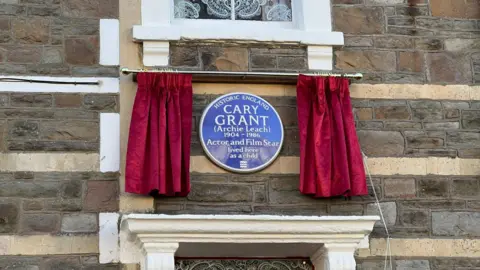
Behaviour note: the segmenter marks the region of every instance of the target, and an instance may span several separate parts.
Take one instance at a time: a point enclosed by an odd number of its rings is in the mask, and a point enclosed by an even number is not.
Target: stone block
[[[480,197],[480,184],[478,179],[454,179],[452,182],[452,196],[457,198],[462,199],[467,197],[478,198]]]
[[[253,68],[269,69],[273,69],[277,68],[277,61],[276,56],[272,55],[251,55],[250,58],[250,67]]]
[[[480,158],[480,148],[475,148],[473,149],[459,149],[458,152],[458,157],[463,158]]]
[[[39,270],[41,269],[42,259],[41,257],[37,257],[17,256],[4,256],[0,257],[0,269],[13,270]]]
[[[63,54],[64,56],[63,48],[53,47],[45,47],[43,51],[42,60],[41,62],[47,64],[58,64],[63,63]]]
[[[400,130],[417,129],[422,129],[422,125],[420,122],[416,122],[398,121],[387,121],[389,122],[385,122],[385,129],[391,129],[396,130],[396,129]]]
[[[96,232],[98,227],[97,220],[97,214],[81,213],[75,214],[65,214],[62,218],[61,231],[65,233],[87,233]]]
[[[6,55],[7,55],[7,61],[13,63],[39,63],[41,59],[42,55],[42,51],[40,47],[36,47],[14,46],[16,47],[12,47],[8,48]]]
[[[237,204],[233,205],[222,203],[217,204],[204,204],[200,205],[196,204],[186,204],[186,210],[177,210],[171,209],[170,211],[164,208],[166,206],[162,206],[163,210],[159,210],[163,213],[179,213],[183,213],[206,214],[220,214],[218,213],[227,214],[248,214],[252,212],[252,209],[250,205],[239,205]],[[157,205],[157,209],[161,209],[158,205]]]
[[[71,73],[72,75],[85,76],[97,76],[114,77],[118,77],[119,75],[118,68],[116,67],[91,66],[90,66],[75,66],[71,68]]]
[[[118,197],[119,196],[118,183],[115,181],[88,181],[87,186],[86,194],[84,200],[84,210],[89,211],[100,211],[102,212],[117,211],[119,206]]]
[[[9,121],[8,126],[9,139],[12,140],[16,140],[33,139],[38,138],[39,134],[39,131],[38,122],[34,121],[22,120],[18,120],[16,121]]]
[[[414,178],[385,178],[384,181],[384,191],[385,197],[390,198],[411,198],[416,197],[416,184]]]
[[[408,74],[395,73],[391,74],[385,74],[385,82],[403,84],[418,84],[422,83],[426,80],[425,79],[423,74]]]
[[[408,49],[413,48],[414,44],[413,39],[409,38],[394,36],[380,36],[375,38],[375,47],[377,48],[381,48],[402,49]]]
[[[424,123],[425,129],[436,130],[442,130],[459,129],[460,127],[460,123],[458,122],[432,122],[430,123]]]
[[[430,30],[420,29],[422,28],[410,27],[391,26],[387,26],[387,33],[390,34],[396,35],[411,36],[433,36],[434,32]]]
[[[395,263],[396,270],[430,270],[429,260],[396,260]]]
[[[431,8],[432,16],[439,17],[453,18],[466,19],[480,19],[480,11],[478,8],[478,1],[466,1],[444,0],[433,0],[430,4]]]
[[[374,121],[359,121],[357,127],[360,129],[381,129],[383,128],[383,124],[382,122]]]
[[[427,197],[432,198],[448,198],[449,194],[449,184],[447,180],[440,178],[436,178],[438,179],[420,179],[418,182],[418,192],[420,197],[425,198]]]
[[[433,235],[438,236],[444,236],[467,237],[476,237],[480,236],[480,226],[477,225],[480,223],[480,213],[476,212],[432,212],[432,225]]]
[[[9,141],[6,148],[10,151],[39,151],[62,152],[74,151],[87,152],[97,152],[99,148],[99,142],[70,141]]]
[[[403,155],[404,149],[405,141],[401,133],[397,131],[380,131],[358,130],[357,133],[360,144],[362,149],[367,156],[384,156],[388,157],[395,156],[399,156]]]
[[[458,119],[460,116],[460,110],[456,109],[445,109],[444,112],[445,112],[444,115],[445,119]]]
[[[372,47],[374,43],[373,44],[373,40],[371,37],[357,36],[345,36],[344,39],[345,39],[344,42],[346,47]]]
[[[15,233],[17,229],[18,220],[20,215],[19,214],[19,210],[20,210],[18,205],[14,200],[10,199],[6,200],[1,200],[0,203],[0,233]],[[1,262],[0,265],[1,267]]]
[[[99,122],[75,121],[72,120],[67,122],[53,121],[46,121],[41,123],[41,133],[40,138],[50,140],[72,140],[93,141],[97,141],[99,138]]]
[[[401,26],[411,26],[415,24],[415,20],[413,17],[407,16],[391,16],[389,17],[388,18],[388,22],[387,20],[388,25]]]
[[[442,18],[424,17],[420,17],[415,19],[416,25],[422,28],[432,29],[447,30],[451,30],[453,27],[453,21],[448,19]]]
[[[447,157],[456,158],[457,156],[457,150],[453,149],[408,149],[404,152],[407,156],[422,157]]]
[[[45,210],[50,211],[63,211],[70,212],[81,211],[82,209],[82,201],[79,199],[66,200],[64,199],[49,199],[45,201]]]
[[[59,6],[54,7],[42,6],[31,6],[27,7],[27,13],[31,16],[59,16],[60,12],[61,11]]]
[[[383,33],[384,27],[384,18],[383,11],[381,7],[340,7],[336,6],[338,7],[333,7],[334,30],[342,32],[346,34],[379,34]]]
[[[362,51],[335,51],[336,60],[335,67],[341,70],[348,71],[367,71],[374,72],[378,71],[389,72],[396,72],[396,53],[389,51],[370,51],[364,50]]]
[[[15,181],[9,181],[7,182],[0,182],[0,197],[14,197],[37,198],[52,198],[56,197],[61,185],[59,182],[37,182]]]
[[[56,233],[58,230],[60,219],[60,215],[56,214],[47,214],[43,213],[41,214],[23,214],[21,219],[20,228],[20,233]]]
[[[430,81],[436,83],[449,83],[466,84],[470,83],[472,79],[471,75],[472,73],[470,61],[463,55],[446,52],[442,53],[431,53],[427,54],[427,64],[430,71]]]
[[[423,70],[423,53],[419,52],[399,52],[398,57],[399,72],[400,71],[407,72],[422,72]]]
[[[98,60],[99,42],[97,37],[87,37],[83,38],[65,38],[65,50],[66,62],[70,64],[79,65],[91,65],[98,64]]]
[[[359,204],[360,205],[344,204],[331,204],[330,207],[329,214],[332,215],[338,215],[342,216],[349,215],[355,215],[362,216],[364,211],[364,209],[363,205]]]
[[[84,104],[85,108],[92,110],[113,112],[118,111],[118,96],[116,95],[85,95],[84,100]]]
[[[399,225],[409,227],[428,227],[429,225],[429,215],[428,210],[402,210],[400,214],[399,215]]]
[[[52,63],[54,64],[46,63],[41,63],[43,64],[38,64],[28,65],[26,70],[30,73],[35,73],[41,75],[70,75],[70,69],[68,65],[60,63]]]
[[[83,187],[82,186],[82,182],[80,181],[71,181],[64,183],[62,186],[62,198],[70,199],[71,198],[80,198],[82,194]]]
[[[478,51],[480,48],[480,39],[466,39],[457,38],[453,39],[446,39],[445,42],[445,50],[453,52],[472,51]]]
[[[417,109],[412,109],[413,120],[442,120],[444,116],[444,113],[442,109],[430,108],[415,108]]]
[[[379,107],[375,108],[375,119],[389,119],[408,120],[411,118],[410,113],[407,106],[381,106],[383,107]]]
[[[415,48],[421,50],[427,50],[431,51],[442,50],[443,48],[443,40],[435,38],[417,38],[415,41]]]
[[[462,124],[463,128],[470,129],[476,129],[480,128],[480,110],[474,110],[476,111],[470,110],[464,110],[462,116]]]
[[[50,20],[46,18],[35,17],[23,18],[17,17],[12,20],[12,28],[13,34],[15,38],[19,43],[32,44],[47,44],[49,40],[50,32],[49,34],[50,24]]]
[[[248,61],[249,57],[247,48],[243,48],[227,47],[223,48],[211,47],[200,48],[201,57],[204,70],[210,70],[233,71],[248,71]]]
[[[83,269],[80,263],[80,261],[78,257],[53,257],[45,260],[45,265],[46,269],[53,270],[78,270]]]
[[[442,104],[445,109],[469,109],[470,106],[468,102],[460,101],[457,102],[453,101],[446,101],[442,102]]]
[[[357,261],[356,270],[384,270],[385,268],[385,263],[383,260],[379,261],[366,261],[362,262],[359,264],[357,258]]]
[[[10,97],[10,102],[11,106],[18,107],[51,107],[52,105],[52,96],[48,94],[34,94],[32,93],[30,94],[12,93]]]
[[[25,6],[3,3],[0,3],[0,15],[23,15],[26,13],[26,9]]]
[[[206,202],[249,202],[253,201],[252,190],[251,186],[239,185],[229,185],[221,183],[216,184],[210,183],[197,183],[194,185],[192,185],[192,189],[187,199],[191,201]]]
[[[320,204],[298,205],[258,205],[254,206],[254,214],[271,215],[278,215],[295,216],[302,215],[306,216],[310,216],[327,215],[327,203],[324,204]]]
[[[75,110],[71,109],[73,110],[57,110],[53,111],[53,118],[58,119],[69,119],[67,120],[76,119],[80,119],[85,120],[83,119],[93,120],[91,119],[98,120],[99,118],[99,112],[80,110]]]
[[[56,94],[54,97],[55,103],[54,101],[55,107],[64,108],[78,108],[82,106],[83,102],[83,98],[81,95],[75,94]]]
[[[462,132],[450,131],[446,133],[447,146],[451,147],[460,148],[465,148],[469,149],[476,148],[480,148],[480,133],[478,132]]]
[[[23,206],[23,210],[28,211],[38,211],[43,209],[43,205],[44,203],[43,201],[33,200],[23,200],[22,204]]]
[[[397,214],[397,207],[395,202],[381,202],[380,205],[381,210],[386,223],[387,227],[394,226],[396,222]],[[365,215],[379,215],[380,213],[379,209],[376,203],[372,203],[367,205],[366,211]],[[384,226],[381,220],[380,220],[375,223],[376,228],[377,227],[382,227]]]
[[[284,126],[287,127],[296,127],[298,124],[298,120],[297,111],[296,107],[289,107],[283,106],[281,107],[276,107],[276,109],[278,113],[282,120]]]
[[[199,66],[199,57],[198,48],[194,46],[171,46],[170,49],[170,65],[175,66],[180,66],[195,67]]]
[[[428,16],[429,14],[428,6],[420,6],[414,7],[408,6],[400,5],[395,7],[395,11],[397,15],[410,16]]]
[[[354,111],[354,113],[357,119],[361,121],[372,120],[373,110],[372,108],[355,108]]]
[[[291,70],[295,70],[299,71],[308,69],[307,68],[307,62],[305,57],[303,56],[278,56],[277,59],[278,68],[281,69]]]
[[[426,209],[437,210],[453,210],[464,209],[465,207],[465,201],[463,200],[426,200],[422,201],[412,200],[405,200],[397,202],[399,203],[399,207],[403,209],[418,209],[422,210]]]

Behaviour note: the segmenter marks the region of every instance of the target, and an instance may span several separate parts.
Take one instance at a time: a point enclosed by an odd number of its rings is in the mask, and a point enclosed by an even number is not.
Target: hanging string
[[[384,266],[384,270],[387,270],[387,265],[388,262],[390,267],[389,270],[393,269],[391,250],[390,240],[390,236],[385,219],[383,215],[383,214],[377,194],[375,190],[375,186],[372,179],[369,169],[368,164],[368,158],[362,150],[362,152],[363,160],[370,183],[372,187],[375,198],[376,204],[379,210],[381,221],[383,223],[384,227],[387,237],[386,244],[385,257]]]

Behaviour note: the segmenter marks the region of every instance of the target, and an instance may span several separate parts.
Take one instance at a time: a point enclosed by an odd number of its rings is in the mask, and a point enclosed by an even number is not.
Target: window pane
[[[194,19],[231,19],[231,0],[174,0],[174,10],[175,18]],[[161,1],[166,1],[164,0],[158,0]]]
[[[292,15],[291,0],[235,0],[235,14],[237,20],[245,20],[268,21],[292,21]]]

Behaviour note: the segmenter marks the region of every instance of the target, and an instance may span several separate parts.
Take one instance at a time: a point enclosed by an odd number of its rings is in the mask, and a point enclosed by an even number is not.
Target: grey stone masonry
[[[379,210],[375,202],[374,189],[378,197],[390,235],[399,238],[442,236],[479,236],[478,225],[479,217],[476,213],[480,208],[480,176],[373,176],[373,187],[368,180],[369,195],[353,197],[349,201],[342,198],[318,199],[301,194],[298,189],[299,174],[283,175],[275,174],[249,175],[227,174],[204,174],[192,173],[191,178],[191,192],[186,198],[156,198],[156,212],[167,214],[247,214],[260,215],[264,214],[289,215],[377,215]],[[384,226],[379,220],[373,229],[372,237],[386,237]]]
[[[119,101],[117,95],[105,94],[59,94],[19,93],[1,93],[0,98],[0,152],[23,152],[46,151],[52,152],[59,151],[66,152],[70,151],[79,152],[97,152],[99,148],[99,114],[103,112],[119,112]]]
[[[100,264],[99,261],[98,254],[89,254],[75,255],[59,255],[29,256],[0,256],[0,269],[11,269],[34,270],[65,270],[69,269],[82,270],[121,270],[123,266],[116,264]]]
[[[95,233],[98,229],[97,215],[101,212],[118,212],[118,173],[78,172],[1,172],[0,177],[0,234],[19,234],[23,235],[36,234],[86,233]]]

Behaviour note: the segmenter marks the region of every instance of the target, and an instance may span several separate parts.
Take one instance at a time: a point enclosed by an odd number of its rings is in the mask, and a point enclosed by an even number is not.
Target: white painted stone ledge
[[[268,251],[261,249],[257,256],[262,256],[262,252],[268,252],[269,256],[277,257],[309,255],[316,269],[325,270],[341,269],[346,270],[354,270],[356,266],[354,258],[354,251],[360,247],[365,248],[365,239],[372,230],[375,222],[379,220],[379,216],[335,216],[313,217],[309,216],[227,215],[169,215],[147,214],[131,214],[122,216],[120,238],[120,263],[140,263],[144,270],[162,269],[167,270],[174,270],[174,257],[179,254],[183,257],[191,257],[198,256],[200,250],[198,245],[205,245],[201,249],[202,253],[207,254],[209,248],[215,255],[226,251],[230,257],[243,257],[256,246],[269,245]],[[294,249],[285,247],[296,245]],[[107,252],[100,249],[100,253]]]

